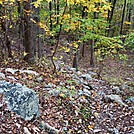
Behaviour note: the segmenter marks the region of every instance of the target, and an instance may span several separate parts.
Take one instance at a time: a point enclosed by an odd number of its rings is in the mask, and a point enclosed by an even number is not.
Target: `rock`
[[[90,71],[88,72],[92,77],[96,77],[98,74],[94,72]]]
[[[106,81],[100,80],[98,80],[99,83],[104,84],[105,82]]]
[[[84,88],[90,90],[92,89],[88,86],[84,85],[83,85]]]
[[[78,105],[81,103],[89,103],[89,101],[85,98],[81,96],[82,97],[78,97],[80,98],[78,99],[80,103]]]
[[[97,129],[93,130],[94,133],[98,133],[102,131],[101,129]]]
[[[55,61],[56,68],[57,72],[58,70],[59,72],[64,65],[64,62],[62,61]]]
[[[78,95],[81,96],[85,95],[86,96],[90,97],[91,96],[91,92],[89,90],[85,89],[81,90],[82,89],[78,90]]]
[[[18,69],[7,68],[6,67],[5,72],[8,72],[12,74],[15,74],[16,71],[17,73]]]
[[[48,92],[50,95],[57,96],[59,95],[61,91],[59,89],[55,88],[56,89],[52,89],[49,91]]]
[[[59,85],[61,86],[65,86],[65,83],[64,82],[60,82]]]
[[[7,76],[8,79],[12,79],[10,80],[16,81],[16,79],[12,76]]]
[[[127,134],[134,134],[134,130],[132,130],[132,131]]]
[[[50,134],[58,134],[63,133],[61,131],[51,126],[47,123],[46,123],[43,121],[42,120],[40,126],[42,127],[40,128],[46,131]]]
[[[105,95],[104,91],[100,91],[102,90],[98,91],[97,95],[98,94],[100,96],[105,96]]]
[[[88,86],[89,85],[87,81],[81,80],[81,84],[84,85]]]
[[[127,106],[122,100],[120,96],[118,95],[112,94],[110,95],[105,95],[105,99],[108,100],[110,99],[111,100],[116,102],[121,105],[126,106]]]
[[[134,97],[131,97],[127,99],[126,98],[125,102],[134,103]]]
[[[89,97],[90,95],[91,97],[91,92],[89,90],[85,89],[83,89],[83,94]]]
[[[9,89],[10,87],[12,87],[9,82],[6,82],[6,81],[0,81],[0,94],[2,94],[3,93],[9,91]],[[9,88],[8,87],[9,87]]]
[[[83,91],[81,90],[82,89],[78,90],[78,95],[81,96],[83,95]]]
[[[91,85],[86,82],[83,81],[82,83],[84,88],[88,89],[89,90],[94,90],[94,89]]]
[[[14,74],[19,71],[21,73],[33,74],[37,76],[40,75],[38,73],[32,70],[21,70],[9,68],[7,68],[6,67],[5,72],[10,72],[8,73]]]
[[[0,73],[0,80],[6,79],[5,78],[5,74],[4,73]]]
[[[76,68],[72,68],[68,66],[65,68],[69,71],[76,72]]]
[[[43,83],[43,78],[42,77],[38,77],[37,79],[36,77],[37,82],[41,83],[42,81]]]
[[[31,134],[31,133],[28,129],[27,127],[22,128],[24,129],[24,133],[27,134]]]
[[[33,75],[38,76],[39,75],[36,71],[30,70],[18,70],[22,73],[33,74]]]
[[[122,92],[118,86],[113,86],[112,90],[117,94],[122,94],[123,92],[123,90]]]
[[[75,72],[78,74],[76,75],[82,75],[82,72],[80,71]]]
[[[108,131],[112,133],[113,134],[120,134],[117,128],[113,127],[115,128],[108,128]]]
[[[81,84],[83,82],[81,80],[77,75],[73,74],[72,75],[73,79],[76,83]]]
[[[121,86],[120,85],[120,89],[124,91],[124,90],[129,89],[129,86],[125,84]]]
[[[8,82],[4,82],[0,84],[0,89],[2,89],[3,87],[4,93],[3,91],[4,95],[4,101],[6,102],[9,109],[9,110],[14,112],[19,116],[25,120],[30,120],[39,116],[39,100],[36,94],[33,90],[26,87],[27,86],[22,86],[22,85],[18,83],[16,84],[12,84]]]
[[[131,81],[133,79],[129,78],[126,78],[126,80]]]
[[[92,80],[92,78],[90,74],[83,74],[79,77],[84,79],[87,80]]]
[[[56,86],[56,85],[52,83],[53,84],[49,83],[43,87],[46,88],[55,88]]]
[[[4,104],[0,104],[0,109],[3,105]]]

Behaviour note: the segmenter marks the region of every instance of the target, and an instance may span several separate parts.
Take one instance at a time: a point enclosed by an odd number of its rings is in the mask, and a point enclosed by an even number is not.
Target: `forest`
[[[134,45],[134,0],[0,0],[0,134],[86,134],[134,134]]]

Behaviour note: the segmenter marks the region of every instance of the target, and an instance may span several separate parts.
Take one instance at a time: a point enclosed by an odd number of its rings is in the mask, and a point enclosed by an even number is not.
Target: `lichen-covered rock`
[[[4,81],[0,81],[0,94],[4,93],[5,92],[9,91],[12,86],[13,85],[8,82]]]
[[[9,109],[10,110],[14,112],[25,120],[30,120],[39,116],[39,100],[36,94],[33,90],[26,87],[27,86],[22,86],[22,85],[18,83],[16,84],[12,84],[8,82],[0,82],[0,89],[2,89],[3,87],[4,93],[3,91],[4,97],[4,101],[6,102]]]

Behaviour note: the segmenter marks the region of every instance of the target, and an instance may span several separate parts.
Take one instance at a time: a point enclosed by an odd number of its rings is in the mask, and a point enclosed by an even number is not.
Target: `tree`
[[[33,22],[29,19],[31,19],[31,15],[32,7],[30,3],[33,1],[28,0],[30,1],[24,1],[24,42],[23,42],[25,47],[25,51],[27,54],[24,58],[25,61],[29,62],[33,62],[34,60],[34,49],[33,34],[33,29],[32,31],[33,27]]]
[[[111,28],[111,24],[112,20],[115,7],[116,3],[117,0],[114,0],[112,3],[112,7],[111,12],[109,9],[108,14],[108,23],[109,23],[108,36],[109,36]],[[110,1],[111,3],[111,0]]]
[[[123,9],[122,17],[120,30],[120,35],[122,35],[122,34],[123,30],[122,32],[123,28],[123,24],[125,15],[125,11],[127,2],[127,0],[124,0],[124,4]]]

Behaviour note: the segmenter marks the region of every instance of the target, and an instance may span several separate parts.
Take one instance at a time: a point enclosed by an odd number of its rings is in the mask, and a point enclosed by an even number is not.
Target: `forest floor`
[[[104,67],[101,74],[101,79],[98,79],[96,71],[97,67],[93,69],[89,67],[89,60],[90,60],[88,48],[87,46],[84,58],[80,60],[79,65],[79,71],[76,72],[74,69],[67,65],[63,66],[61,70],[55,75],[52,74],[52,70],[49,63],[43,66],[35,65],[29,65],[25,62],[16,58],[5,61],[0,63],[0,72],[6,75],[5,76],[4,80],[9,81],[14,83],[18,82],[24,84],[28,87],[33,89],[39,94],[40,106],[40,117],[31,121],[25,121],[12,112],[10,112],[5,103],[2,101],[3,95],[0,95],[0,134],[41,134],[52,134],[51,130],[45,130],[43,124],[47,123],[51,126],[53,126],[48,128],[60,132],[58,133],[73,134],[134,134],[134,72],[134,53],[127,52],[128,59],[124,65],[123,61],[107,59],[104,64]],[[38,77],[32,74],[22,73],[16,72],[12,73],[11,69],[23,69],[36,71],[39,75]],[[112,94],[118,96],[117,98],[111,99]],[[91,78],[87,77],[91,74]],[[55,89],[59,89],[58,93]],[[7,70],[8,67],[11,70]],[[81,76],[84,75],[84,78]]]

